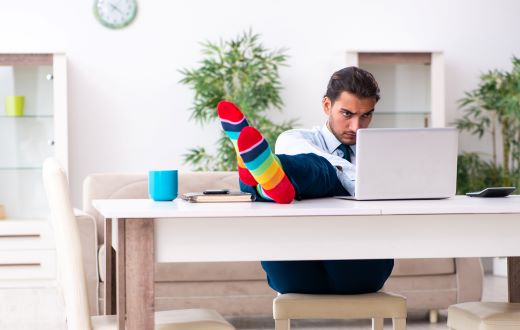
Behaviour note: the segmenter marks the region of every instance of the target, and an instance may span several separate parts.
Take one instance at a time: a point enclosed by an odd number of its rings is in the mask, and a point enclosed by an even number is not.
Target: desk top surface
[[[456,196],[452,198],[439,200],[398,200],[376,201],[357,201],[329,198],[305,200],[283,205],[274,203],[251,202],[233,203],[189,203],[178,198],[172,202],[155,202],[149,199],[115,199],[93,200],[93,206],[106,218],[161,218],[230,217],[258,217],[281,216],[333,216],[366,215],[448,214],[497,214],[520,213],[520,196],[511,196],[503,198],[474,198],[463,196]]]

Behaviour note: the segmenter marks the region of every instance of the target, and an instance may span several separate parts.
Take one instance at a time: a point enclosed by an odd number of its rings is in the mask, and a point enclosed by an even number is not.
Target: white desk
[[[333,199],[318,199],[302,201],[287,205],[260,203],[192,204],[179,200],[172,202],[155,202],[148,200],[94,200],[93,205],[106,219],[118,219],[112,236],[111,221],[106,221],[105,232],[106,243],[109,247],[113,236],[117,254],[117,312],[122,330],[126,306],[127,315],[126,324],[128,329],[153,329],[153,262],[208,261],[297,260],[332,259],[413,258],[500,256],[520,257],[520,196],[495,199],[486,199],[458,196],[448,200],[402,201],[352,201]],[[509,258],[510,301],[520,302],[520,273],[519,258]],[[107,253],[106,304],[109,312],[113,306],[111,273],[113,269],[111,253]]]

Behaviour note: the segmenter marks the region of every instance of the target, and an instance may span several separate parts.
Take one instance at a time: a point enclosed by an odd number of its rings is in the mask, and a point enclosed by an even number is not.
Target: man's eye
[[[346,112],[342,112],[342,115],[347,118],[348,118],[352,117],[352,113]]]
[[[365,113],[367,114],[363,114],[362,117],[364,118],[368,118],[372,116],[372,113]]]

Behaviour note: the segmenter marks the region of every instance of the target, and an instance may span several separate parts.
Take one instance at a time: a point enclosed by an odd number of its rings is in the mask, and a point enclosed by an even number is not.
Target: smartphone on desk
[[[206,189],[208,190],[204,190],[203,193],[205,195],[214,195],[229,194],[230,190],[228,189]]]

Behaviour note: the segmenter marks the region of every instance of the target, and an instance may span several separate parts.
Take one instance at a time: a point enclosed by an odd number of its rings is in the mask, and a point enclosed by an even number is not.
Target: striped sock
[[[227,101],[220,101],[217,106],[217,110],[223,130],[230,139],[236,151],[238,168],[238,172],[240,180],[247,185],[252,186],[256,186],[257,182],[246,167],[239,153],[237,145],[237,140],[240,133],[243,128],[249,126],[244,114],[232,103]]]
[[[295,195],[295,189],[283,170],[276,155],[273,154],[267,142],[258,130],[249,126],[242,129],[237,141],[238,148],[247,168],[259,184],[257,191],[262,197],[273,200],[278,203],[286,204],[293,202]]]

